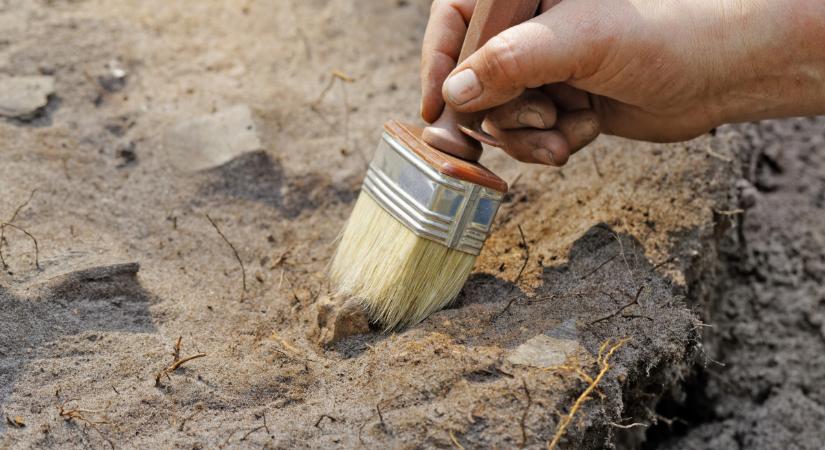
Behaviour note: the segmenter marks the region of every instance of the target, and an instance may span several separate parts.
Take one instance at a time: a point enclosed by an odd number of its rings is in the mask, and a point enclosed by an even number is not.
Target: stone
[[[508,357],[508,361],[512,364],[541,368],[548,368],[564,364],[569,357],[578,354],[584,350],[577,338],[577,334],[574,321],[568,320],[550,331],[536,335],[517,347]]]
[[[262,149],[262,144],[253,117],[251,109],[245,105],[236,105],[213,113],[180,122],[167,131],[164,138],[164,144],[174,164],[178,169],[189,172],[195,172],[220,166],[241,155]]]
[[[0,116],[13,118],[26,119],[36,115],[37,111],[48,104],[48,97],[54,93],[54,78],[50,76],[0,76]]]

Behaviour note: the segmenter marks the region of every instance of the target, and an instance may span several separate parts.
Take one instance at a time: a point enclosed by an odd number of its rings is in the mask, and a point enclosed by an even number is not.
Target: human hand
[[[476,0],[435,0],[425,36],[422,59],[422,118],[431,123],[441,114],[445,97],[453,108],[462,112],[489,110],[484,128],[504,144],[505,150],[517,160],[563,166],[570,155],[594,139],[599,131],[624,137],[661,142],[685,140],[701,134],[722,123],[825,112],[825,47],[816,43],[825,29],[825,3],[818,0],[791,0],[787,2],[765,2],[757,0],[711,0],[686,2],[653,0],[543,0],[540,15],[493,38],[459,66],[454,68]]]

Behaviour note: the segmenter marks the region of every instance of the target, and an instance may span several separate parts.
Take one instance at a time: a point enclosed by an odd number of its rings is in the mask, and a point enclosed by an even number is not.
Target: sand
[[[544,368],[558,362],[595,376],[600,345],[628,338],[611,359],[611,369],[568,427],[561,448],[715,447],[806,447],[818,438],[808,418],[822,413],[821,368],[812,355],[821,354],[821,275],[822,213],[822,120],[724,128],[685,144],[653,145],[603,137],[560,170],[520,165],[490,149],[484,162],[513,184],[492,235],[457,303],[407,331],[387,335],[359,325],[337,334],[325,329],[340,300],[330,298],[325,271],[338,234],[353,205],[368,161],[386,119],[416,120],[418,51],[429,5],[427,1],[213,1],[10,0],[0,3],[0,72],[11,77],[52,77],[19,104],[35,113],[0,119],[0,218],[26,230],[38,245],[19,229],[5,226],[0,296],[0,448],[62,447],[125,448],[165,447],[292,448],[544,447],[587,383],[572,370]],[[776,411],[813,412],[776,432]],[[798,213],[793,229],[782,228],[792,207]],[[172,370],[174,360],[205,354]],[[779,340],[761,335],[768,326]]]

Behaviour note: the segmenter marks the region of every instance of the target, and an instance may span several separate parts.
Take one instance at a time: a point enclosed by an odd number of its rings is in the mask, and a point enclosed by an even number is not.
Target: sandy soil
[[[785,219],[777,205],[806,204],[798,213],[811,218],[822,210],[821,145],[822,123],[724,129],[686,144],[659,146],[603,138],[561,170],[522,166],[490,150],[484,161],[514,185],[491,238],[457,304],[403,333],[384,335],[372,330],[323,345],[328,286],[324,272],[337,234],[348,215],[384,119],[416,120],[418,52],[428,1],[220,1],[0,0],[0,74],[53,76],[54,92],[33,117],[0,120],[0,217],[36,237],[39,255],[24,232],[7,226],[1,246],[6,264],[0,283],[0,447],[382,447],[544,447],[587,383],[572,370],[546,370],[534,359],[513,359],[540,336],[543,344],[532,349],[594,376],[600,344],[630,338],[611,360],[612,368],[566,431],[562,448],[707,445],[711,439],[760,439],[778,446],[798,437],[777,432],[763,436],[735,401],[763,401],[763,420],[770,422],[772,391],[821,412],[824,400],[813,375],[802,385],[775,371],[770,385],[757,380],[764,371],[741,368],[758,353],[765,367],[799,366],[799,373],[825,373],[803,339],[780,365],[766,351],[784,343],[757,341],[763,318],[746,293],[775,292],[776,300],[752,300],[777,312],[772,323],[783,332],[814,336],[823,311],[812,293],[821,281],[821,220],[795,221],[798,227],[775,234]],[[742,221],[742,178],[767,191]],[[781,298],[796,294],[808,312],[785,321]],[[790,284],[765,275],[772,261],[796,268]],[[164,375],[180,336],[180,358],[205,354]],[[798,152],[772,156],[789,134],[795,136]],[[800,193],[800,170],[818,187]],[[806,421],[786,429],[810,437]],[[677,414],[689,425],[663,426]],[[801,241],[807,252],[781,253]],[[727,390],[727,382],[763,388]],[[694,404],[713,413],[684,414]],[[750,270],[738,273],[739,255]]]

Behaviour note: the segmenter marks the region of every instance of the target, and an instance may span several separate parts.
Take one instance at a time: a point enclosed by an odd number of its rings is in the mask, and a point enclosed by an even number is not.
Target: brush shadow
[[[141,286],[137,278],[139,263],[127,263],[92,267],[63,274],[28,289],[25,296],[0,287],[0,372],[0,417],[6,418],[5,402],[13,392],[15,383],[27,367],[38,359],[51,356],[50,343],[58,341],[68,336],[89,332],[112,332],[151,333],[157,331],[148,308],[157,300]],[[0,423],[0,436],[7,430],[7,423],[4,419]],[[93,334],[87,337],[94,342],[99,338]]]

